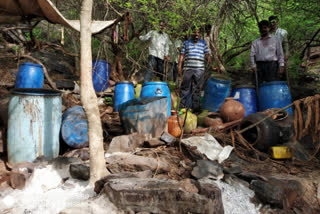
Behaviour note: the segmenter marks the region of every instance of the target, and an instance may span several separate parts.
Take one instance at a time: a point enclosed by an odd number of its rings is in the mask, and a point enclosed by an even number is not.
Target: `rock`
[[[202,160],[198,160],[197,163],[196,168],[195,166],[190,174],[198,179],[200,179],[205,177],[209,177],[215,179],[219,179],[223,178],[223,169],[221,165],[217,162],[216,161]]]
[[[198,188],[197,188],[194,180],[190,179],[184,179],[180,181],[179,182],[179,186],[183,189],[188,192],[194,193],[198,193],[199,192]]]
[[[250,186],[249,186],[255,193],[258,199],[263,202],[263,203],[272,205],[280,208],[289,209],[292,205],[293,203],[298,197],[301,194],[302,188],[301,184],[298,181],[294,180],[282,180],[274,178],[268,178],[268,181],[256,180],[251,181]]]
[[[111,179],[120,178],[151,178],[152,176],[152,171],[150,170],[145,170],[147,171],[137,172],[126,172],[115,174],[111,174],[97,181],[96,181],[95,185],[94,190],[97,194],[99,194],[103,188],[106,182]]]
[[[90,177],[90,167],[86,165],[82,164],[70,164],[69,170],[70,174],[72,177],[73,178],[81,180],[88,180]]]
[[[148,145],[148,146],[153,148],[154,147],[162,146],[166,144],[162,141],[156,138],[153,138],[151,139],[147,141],[146,140],[146,145]]]
[[[144,142],[152,138],[151,135],[152,134],[142,134],[135,133],[128,135],[124,135],[118,136],[113,138],[107,151],[107,153],[122,152],[131,152],[135,150],[136,148],[141,147],[143,146]]]
[[[80,158],[82,161],[86,161],[90,159],[89,148],[83,148],[79,149],[71,150],[71,151],[64,154],[63,153],[63,157],[67,157]]]
[[[15,172],[11,172],[10,175],[10,183],[9,185],[14,189],[18,189],[22,190],[25,186],[26,180],[25,176],[21,173]]]
[[[188,213],[204,213],[208,214],[219,213],[224,213],[221,197],[221,191],[213,184],[200,184],[194,181],[201,188],[204,195],[186,191],[179,187],[179,182],[174,180],[149,178],[148,179],[130,178],[124,179],[112,179],[107,182],[104,189],[104,193],[108,196],[109,200],[113,203],[120,209],[126,211],[158,213],[169,213],[173,214],[177,213],[181,214]]]
[[[176,141],[176,138],[170,134],[166,132],[163,132],[160,138],[161,140],[165,142],[169,145],[173,145]]]
[[[240,166],[236,165],[234,166],[229,167],[231,168],[223,168],[223,172],[227,174],[238,174],[242,173],[242,168]]]

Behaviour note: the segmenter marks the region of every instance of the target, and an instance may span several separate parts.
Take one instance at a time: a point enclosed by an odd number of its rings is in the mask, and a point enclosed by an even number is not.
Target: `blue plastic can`
[[[88,125],[86,116],[82,106],[75,106],[65,111],[62,118],[61,133],[62,138],[66,144],[74,148],[80,148],[87,147],[88,145]]]
[[[105,90],[108,88],[110,75],[110,64],[104,60],[93,60],[93,64],[92,66],[93,72],[92,70],[93,85],[96,92],[100,92]]]
[[[167,97],[167,112],[168,118],[171,114],[171,98],[170,91],[166,82],[147,82],[143,84],[141,92],[140,97],[160,97],[164,96]]]
[[[19,70],[17,74],[15,85],[15,88],[43,88],[44,80],[44,78],[43,69],[41,65],[28,62],[27,62],[25,63],[24,63],[19,66]]]
[[[115,112],[118,112],[119,105],[134,98],[134,87],[132,83],[127,81],[122,81],[124,82],[118,82],[115,87],[114,98],[114,106]]]
[[[55,158],[59,155],[59,137],[62,112],[62,106],[61,93],[58,91],[46,89],[15,89],[11,90],[11,98],[9,103],[8,120],[8,159],[10,164],[14,164],[22,162],[33,162],[37,157],[44,156],[49,160]]]
[[[272,108],[282,108],[292,103],[291,93],[290,92],[286,82],[284,81],[274,81],[270,82],[262,83],[259,88],[259,110],[262,111]],[[293,115],[293,111],[291,107],[286,110],[290,115]]]
[[[229,96],[231,87],[231,81],[229,80],[225,80],[217,79],[213,77],[210,77],[208,81],[205,88],[202,108],[205,109],[209,110],[211,112],[217,112],[220,108],[224,102],[225,98]]]
[[[256,91],[254,86],[244,85],[239,85],[232,91],[231,96],[233,99],[242,103],[245,109],[245,117],[253,113],[256,113],[257,111],[257,96]]]

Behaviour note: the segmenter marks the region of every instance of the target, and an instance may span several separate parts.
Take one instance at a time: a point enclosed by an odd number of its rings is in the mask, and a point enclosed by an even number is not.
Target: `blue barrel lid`
[[[15,88],[10,90],[10,93],[14,95],[24,95],[41,96],[60,96],[61,94],[61,92],[56,90],[49,89],[37,88]]]
[[[224,84],[231,84],[231,80],[227,80],[217,79],[213,77],[209,78],[216,82]]]
[[[25,62],[21,64],[20,63],[20,67],[22,65],[26,65],[39,67],[42,68],[42,65],[29,62]]]
[[[165,82],[155,81],[153,82],[145,82],[143,85],[143,86],[148,85],[167,85],[165,86],[169,85]]]
[[[133,83],[129,81],[119,81],[121,82],[117,82],[116,85],[121,84],[132,84],[133,86]]]
[[[287,82],[285,81],[270,81],[272,82],[267,82],[261,83],[259,87],[262,87],[272,85],[287,85]]]

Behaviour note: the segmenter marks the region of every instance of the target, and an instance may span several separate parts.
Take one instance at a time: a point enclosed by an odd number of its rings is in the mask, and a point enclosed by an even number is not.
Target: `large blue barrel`
[[[290,92],[286,82],[284,81],[274,81],[270,82],[262,83],[259,87],[259,97],[258,95],[259,101],[259,111],[263,111],[270,108],[282,108],[292,103],[292,100]],[[293,115],[293,111],[291,107],[286,110],[290,115]]]
[[[211,112],[217,112],[220,108],[224,102],[225,98],[229,96],[231,87],[231,81],[229,80],[225,80],[217,79],[213,77],[211,77],[207,82],[204,93],[202,108],[205,109],[209,110]]]
[[[82,148],[88,146],[88,125],[86,116],[82,106],[74,106],[74,107],[67,109],[64,113],[62,118],[61,133],[62,139],[63,139],[65,143],[74,148]]]
[[[43,87],[44,79],[43,69],[41,65],[27,62],[20,65],[19,70],[17,74],[15,86],[15,88],[41,88]]]
[[[239,85],[232,91],[231,96],[233,99],[242,103],[245,109],[245,117],[253,113],[256,113],[257,111],[257,97],[256,90],[254,86],[244,85]]]
[[[132,83],[127,81],[123,81],[125,82],[118,82],[115,87],[114,96],[114,106],[115,112],[118,112],[119,105],[134,98],[134,87]]]
[[[171,114],[171,100],[170,91],[166,82],[147,82],[143,84],[141,92],[140,97],[144,97],[165,96],[167,97],[167,115],[170,116]]]
[[[8,120],[8,155],[9,163],[14,164],[22,162],[33,162],[37,157],[44,156],[48,159],[53,159],[59,155],[59,138],[62,110],[62,103],[60,93],[59,91],[44,89],[13,89],[11,92],[11,98],[9,103]]]
[[[94,88],[96,92],[100,92],[106,90],[108,87],[109,83],[108,83],[110,76],[110,64],[104,60],[93,60],[93,70],[92,75]]]
[[[119,106],[119,113],[121,124],[126,134],[130,134],[136,132],[142,134],[150,134],[154,137],[160,137],[163,132],[167,130],[167,122],[168,118],[167,113],[167,97],[160,97],[144,97],[130,100],[124,103]]]

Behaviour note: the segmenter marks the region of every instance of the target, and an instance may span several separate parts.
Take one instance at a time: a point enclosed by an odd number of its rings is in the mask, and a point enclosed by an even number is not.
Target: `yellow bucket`
[[[271,147],[271,152],[272,158],[277,159],[287,159],[292,158],[292,150],[290,148],[283,146],[274,146],[276,147]]]

